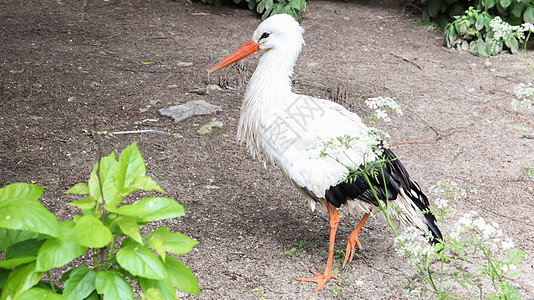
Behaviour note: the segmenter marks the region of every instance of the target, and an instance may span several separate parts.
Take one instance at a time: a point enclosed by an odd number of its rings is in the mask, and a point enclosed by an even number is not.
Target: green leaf
[[[465,10],[465,6],[461,3],[456,2],[454,3],[448,7],[449,15],[452,16],[457,16],[462,14]]]
[[[249,10],[254,10],[255,5],[255,3],[256,5],[255,0],[249,0],[248,2],[248,6]]]
[[[500,4],[503,8],[507,8],[512,2],[512,0],[499,0]]]
[[[522,15],[524,10],[525,10],[526,5],[522,3],[513,1],[515,2],[512,3],[511,10],[512,15],[518,18],[521,18]]]
[[[482,55],[483,56],[489,56],[489,54],[487,50],[486,43],[484,41],[480,40],[478,40],[477,43],[477,47],[476,47],[478,54]]]
[[[96,275],[93,270],[86,266],[81,266],[74,269],[70,272],[69,277],[66,281],[64,285],[63,295],[69,300],[83,299],[89,296],[95,289],[95,279]]]
[[[1,295],[1,291],[5,285],[5,281],[6,282],[9,275],[11,271],[12,270],[4,269],[0,269],[0,293]]]
[[[105,271],[100,271],[96,274],[95,281],[95,286],[98,294],[104,295],[103,300],[115,300],[119,299],[123,300],[130,299],[135,299],[131,288],[121,275],[117,272],[113,270],[107,270]]]
[[[270,8],[266,8],[265,12],[262,14],[262,18],[263,20],[270,16],[272,13],[274,9],[275,5],[271,6]]]
[[[36,258],[35,256],[31,257],[32,256],[25,256],[27,257],[22,257],[9,259],[5,259],[2,261],[0,261],[0,269],[10,269],[26,263],[34,261]]]
[[[142,290],[146,292],[152,289],[156,289],[159,293],[159,296],[164,300],[176,300],[176,292],[172,284],[168,279],[162,280],[152,280],[144,278],[139,278],[139,284]]]
[[[53,292],[53,291],[41,288],[40,288],[35,287],[28,290],[27,290],[18,296],[17,296],[15,300],[37,300],[35,299],[44,300],[63,300],[68,299],[61,295]]]
[[[440,0],[429,0],[428,5],[428,12],[431,17],[436,17],[438,14],[441,8],[441,5]]]
[[[41,246],[46,240],[39,240],[35,238],[32,238],[15,243],[9,246],[4,256],[4,259],[8,259],[24,257],[31,256],[36,257],[38,251]]]
[[[86,298],[83,300],[98,300],[100,299],[97,292],[95,291],[97,290],[94,291]]]
[[[129,146],[122,151],[119,157],[119,161],[116,178],[118,186],[122,189],[126,189],[132,185],[138,177],[146,176],[146,169],[144,161],[137,147],[137,143],[135,142]]]
[[[90,178],[88,184],[90,195],[100,203],[102,203],[102,193],[103,192],[104,201],[109,202],[117,202],[118,190],[117,183],[114,179],[115,171],[118,165],[118,163],[115,157],[114,153],[113,153],[103,158],[96,164],[91,173]],[[97,175],[99,167],[100,169],[100,181]],[[103,188],[101,193],[101,186]]]
[[[6,186],[0,189],[0,201],[4,201],[12,199],[20,199],[24,201],[28,201],[37,202],[41,196],[44,189],[37,185],[22,183],[15,183]]]
[[[479,15],[477,18],[475,26],[476,30],[479,31],[483,29],[484,27],[484,25],[485,19],[483,15]]]
[[[26,240],[39,237],[39,233],[34,232],[26,230],[11,230],[13,229],[0,228],[0,251],[3,251],[6,255],[7,248],[13,244]]]
[[[267,1],[263,0],[260,0],[262,1],[259,1],[256,7],[256,12],[261,14],[265,9],[265,2]]]
[[[142,207],[146,212],[146,214],[137,219],[140,222],[148,222],[167,219],[176,218],[180,217],[185,215],[185,211],[182,205],[181,205],[174,200],[169,198],[159,197],[150,197],[139,200],[132,205],[135,206]]]
[[[534,6],[528,6],[524,12],[523,19],[526,23],[534,24]]]
[[[485,0],[484,2],[484,6],[486,11],[490,9],[495,6],[496,3],[495,0]]]
[[[83,198],[82,199],[77,201],[73,201],[66,204],[68,205],[80,208],[81,209],[92,209],[94,208],[96,204],[96,200],[91,196]]]
[[[70,262],[76,258],[82,255],[87,251],[87,247],[79,244],[76,239],[75,234],[75,225],[73,221],[60,222],[60,229],[62,233],[61,237],[48,239],[39,250],[36,265],[36,270],[44,272],[54,268],[60,267]]]
[[[190,251],[198,242],[178,232],[170,233],[170,229],[167,227],[160,227],[155,231],[149,234],[148,235],[148,242],[151,247],[163,258],[165,257],[165,251],[173,254],[184,254]]]
[[[52,236],[58,236],[58,223],[55,215],[50,212],[38,201],[43,191],[42,187],[35,185],[20,183],[15,183],[0,189],[0,227],[19,230],[28,230],[34,232],[46,234]]]
[[[111,206],[105,205],[105,209],[108,211],[119,215],[126,216],[138,217],[143,216],[147,213],[145,209],[141,206],[129,205],[124,205],[117,208]]]
[[[137,177],[134,183],[130,188],[133,191],[138,189],[146,191],[156,191],[160,192],[165,193],[165,192],[157,183],[152,177],[147,176],[143,176],[141,177]]]
[[[144,295],[146,298],[146,300],[163,300],[163,299],[158,289],[154,288],[148,288],[148,289],[144,291]]]
[[[505,39],[505,41],[506,46],[511,50],[512,54],[513,53],[517,52],[519,45],[519,43],[517,39],[513,37],[512,37]]]
[[[193,274],[186,265],[181,262],[177,259],[173,257],[167,257],[167,258],[164,264],[166,270],[169,276],[169,280],[179,289],[187,293],[192,294],[199,295],[199,287],[197,282]]]
[[[112,235],[109,229],[103,225],[101,221],[92,216],[84,216],[76,223],[74,228],[75,238],[79,245],[95,248],[100,248],[105,246],[111,242]]]
[[[116,255],[118,264],[127,271],[134,275],[151,279],[160,280],[167,278],[164,266],[160,259],[151,252],[141,246],[133,244],[129,244],[121,248]]]
[[[81,194],[79,195],[89,194],[89,188],[86,184],[82,183],[79,183],[75,185],[67,191],[66,190],[65,194]]]
[[[43,240],[32,239],[28,239],[13,244],[9,246],[7,250],[4,254],[4,258],[3,261],[0,261],[0,268],[4,268],[7,269],[21,265],[35,260],[37,255],[38,250],[45,241]]]
[[[126,216],[121,216],[117,221],[120,228],[123,233],[129,236],[139,244],[143,244],[143,238],[139,230],[139,226],[135,218],[134,217]]]
[[[42,276],[42,272],[35,272],[35,261],[27,264],[20,266],[11,271],[2,290],[0,298],[1,300],[10,299],[14,299],[18,295],[29,289],[39,282],[39,281]]]
[[[457,34],[456,27],[451,25],[450,27],[449,27],[447,40],[448,46],[454,46],[456,43],[457,38],[458,38]]]

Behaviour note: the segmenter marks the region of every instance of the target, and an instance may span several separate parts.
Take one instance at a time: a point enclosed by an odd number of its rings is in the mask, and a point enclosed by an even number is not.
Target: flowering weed
[[[473,298],[502,299],[520,299],[514,287],[509,284],[508,280],[518,274],[517,267],[526,255],[523,251],[516,249],[512,239],[505,236],[498,224],[494,222],[488,223],[474,210],[463,215],[452,227],[448,236],[444,234],[444,239],[442,243],[433,247],[429,245],[426,239],[414,228],[408,228],[396,238],[396,242],[399,246],[397,252],[402,256],[409,255],[414,263],[419,266],[420,274],[423,283],[431,287],[420,290],[421,296],[430,290],[438,299],[449,298],[462,298],[461,294],[455,291],[460,287]],[[439,197],[432,209],[434,214],[438,216],[442,222],[445,217],[454,214],[454,209],[448,200],[466,198],[466,192],[455,183],[451,181],[441,181],[430,190]],[[493,287],[490,293],[487,288],[487,284]]]

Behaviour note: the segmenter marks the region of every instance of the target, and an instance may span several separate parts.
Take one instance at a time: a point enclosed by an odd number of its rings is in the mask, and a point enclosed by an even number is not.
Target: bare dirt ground
[[[340,275],[341,280],[329,282],[324,289],[315,294],[313,284],[293,281],[295,277],[309,276],[308,269],[324,270],[328,240],[328,219],[322,212],[310,212],[301,196],[287,184],[277,169],[254,160],[235,140],[239,109],[247,79],[253,71],[258,56],[248,58],[241,67],[207,77],[207,69],[249,39],[260,20],[256,14],[242,9],[214,7],[182,0],[172,1],[77,1],[45,0],[13,1],[1,0],[0,62],[0,187],[15,182],[33,182],[46,188],[42,203],[64,220],[76,211],[64,205],[71,200],[62,193],[78,182],[85,182],[98,157],[98,139],[105,155],[137,141],[149,171],[166,191],[186,208],[187,216],[171,224],[172,229],[196,238],[200,242],[191,253],[179,258],[195,273],[200,286],[200,299],[266,298],[271,299],[401,299],[404,279],[414,273],[407,260],[396,255],[391,231],[378,219],[369,221],[360,235],[364,250]],[[404,118],[395,118],[383,128],[391,134],[393,149],[425,191],[440,180],[451,179],[467,189],[479,191],[456,203],[458,214],[446,226],[450,227],[460,214],[476,209],[488,221],[496,221],[527,255],[521,274],[513,283],[524,300],[534,298],[534,179],[525,175],[523,165],[534,159],[534,111],[513,111],[510,105],[515,84],[531,79],[520,57],[503,54],[489,59],[445,48],[440,31],[420,26],[400,7],[374,2],[352,2],[312,1],[303,17],[306,45],[296,67],[295,88],[304,93],[338,101],[362,115],[367,113],[359,96],[389,96],[395,98],[404,110]],[[194,135],[199,126],[211,120],[212,116],[196,117],[177,123],[158,114],[158,109],[201,99],[224,108],[216,117],[225,124],[211,136]],[[361,216],[342,216],[336,245],[341,249]],[[108,138],[90,132],[113,131],[156,129],[164,133],[126,134]],[[308,244],[291,255],[285,254],[301,239]],[[225,89],[204,91],[209,84],[221,84]],[[334,261],[334,269],[341,269],[340,262]]]

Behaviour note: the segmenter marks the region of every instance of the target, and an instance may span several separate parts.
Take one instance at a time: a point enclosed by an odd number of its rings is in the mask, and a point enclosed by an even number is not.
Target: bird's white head
[[[300,53],[304,41],[303,36],[304,29],[300,26],[298,22],[289,15],[285,14],[277,14],[268,18],[260,24],[253,34],[252,40],[248,42],[235,51],[212,68],[210,72],[217,71],[259,50],[263,50],[267,51],[274,50],[278,50],[288,54],[284,55],[296,59]]]

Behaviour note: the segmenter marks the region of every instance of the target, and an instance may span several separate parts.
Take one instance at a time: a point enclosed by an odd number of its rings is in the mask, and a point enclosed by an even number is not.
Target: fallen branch
[[[134,131],[122,131],[112,132],[113,135],[126,134],[131,134],[148,133],[165,133],[164,131],[160,130],[138,130]]]

